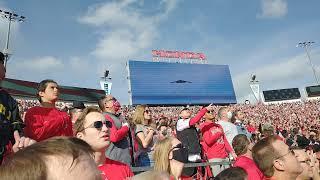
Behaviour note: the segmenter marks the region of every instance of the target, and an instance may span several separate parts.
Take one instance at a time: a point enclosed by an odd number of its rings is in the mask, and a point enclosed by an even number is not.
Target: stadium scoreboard
[[[306,87],[306,90],[308,97],[316,97],[320,96],[320,85],[316,85],[318,86],[310,86]]]

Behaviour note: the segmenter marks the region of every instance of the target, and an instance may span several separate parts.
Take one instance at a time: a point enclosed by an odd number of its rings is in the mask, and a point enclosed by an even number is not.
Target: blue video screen
[[[129,78],[129,83],[131,96],[131,101],[132,105],[144,104],[155,105],[185,105],[190,104],[197,105],[214,103],[215,104],[231,104],[236,103],[236,98],[229,68],[229,66],[225,65],[195,64],[171,63],[163,62],[131,61],[128,62]]]

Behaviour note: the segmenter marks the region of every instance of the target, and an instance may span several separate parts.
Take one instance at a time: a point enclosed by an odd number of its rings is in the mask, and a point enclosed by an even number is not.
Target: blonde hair
[[[138,105],[136,108],[134,113],[132,117],[132,120],[135,125],[140,124],[142,124],[143,123],[145,119],[144,118],[144,113],[147,106],[145,105]]]
[[[171,171],[170,166],[169,155],[170,151],[172,148],[172,144],[173,138],[171,137],[166,137],[165,139],[158,141],[156,145],[155,144],[154,159],[155,163],[154,166],[154,170],[157,171],[164,171],[170,173],[168,174],[172,174]]]

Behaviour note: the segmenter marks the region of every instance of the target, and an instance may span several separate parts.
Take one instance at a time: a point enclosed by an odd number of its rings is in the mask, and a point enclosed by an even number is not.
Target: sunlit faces
[[[151,111],[147,106],[144,111],[144,119],[149,121],[151,118]]]
[[[101,175],[99,171],[93,158],[87,154],[84,153],[78,157],[74,162],[72,156],[49,156],[47,157],[45,162],[47,167],[47,179],[50,180],[60,180],[64,179],[73,180],[99,180],[101,179]]]
[[[91,146],[94,151],[102,151],[106,149],[109,145],[110,144],[109,133],[109,129],[106,125],[105,122],[105,118],[102,113],[96,112],[92,112],[88,114],[87,115],[85,119],[84,126],[85,129],[81,132],[77,132],[77,137],[85,141]],[[103,123],[103,127],[102,125],[101,129],[97,129],[93,126],[92,125],[97,121],[102,121]]]
[[[300,163],[303,169],[303,171],[298,177],[301,179],[309,179],[313,177],[313,173],[312,168],[310,165],[311,160],[310,159],[307,154],[307,153],[304,149],[294,150],[295,155]]]
[[[244,118],[244,114],[242,112],[238,112],[237,117],[236,118],[240,120],[243,120]]]
[[[205,114],[204,118],[206,119],[213,120],[214,118],[214,114],[213,113],[215,112],[211,111],[209,111]]]
[[[300,174],[303,170],[302,165],[301,167],[300,163],[295,156],[295,155],[284,142],[280,140],[276,140],[273,144],[273,146],[276,150],[278,152],[279,156],[275,161],[276,161],[274,164],[275,168],[280,169],[278,170],[284,171],[291,174]]]
[[[57,101],[57,100],[59,96],[59,88],[57,84],[55,83],[48,83],[46,89],[44,91],[40,91],[39,94],[39,95],[41,98],[43,102],[53,102]]]

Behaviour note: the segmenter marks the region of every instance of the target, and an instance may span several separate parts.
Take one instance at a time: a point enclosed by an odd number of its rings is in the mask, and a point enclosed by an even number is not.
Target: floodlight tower
[[[4,66],[6,67],[7,62],[9,59],[9,54],[10,56],[9,49],[10,36],[11,28],[11,24],[13,21],[20,22],[24,22],[26,18],[23,16],[21,16],[13,12],[2,10],[0,8],[0,16],[9,21],[8,23],[8,27],[6,43],[5,49],[3,51],[4,56],[5,54],[5,59]]]
[[[260,87],[259,82],[260,81],[256,80],[256,75],[254,74],[252,74],[250,79],[249,84],[255,98],[256,98],[257,102],[260,102]]]
[[[317,76],[315,68],[311,60],[309,50],[308,48],[313,44],[316,42],[311,41],[307,41],[305,42],[299,42],[296,46],[296,47],[300,47],[304,48],[305,51],[310,64],[313,71],[313,73],[316,83],[316,85],[319,85],[319,81]]]
[[[107,70],[104,72],[104,76],[100,78],[102,79],[100,81],[101,89],[104,90],[106,95],[107,95],[111,94],[112,80],[111,82],[112,78],[109,75],[109,70]]]

